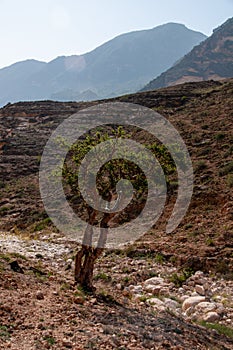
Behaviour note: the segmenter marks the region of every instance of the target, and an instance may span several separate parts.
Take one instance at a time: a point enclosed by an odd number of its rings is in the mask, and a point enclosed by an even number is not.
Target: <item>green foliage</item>
[[[232,339],[233,339],[233,328],[228,327],[224,325],[215,323],[208,323],[204,321],[199,321],[200,325],[209,329],[213,329],[217,331],[220,334],[222,334]]]
[[[110,276],[107,274],[103,272],[101,272],[97,274],[94,278],[96,280],[100,280],[109,281],[111,280],[111,276]]]
[[[34,230],[35,231],[40,231],[44,229],[51,224],[51,219],[48,217],[44,219],[35,225]]]
[[[224,139],[225,138],[225,134],[223,133],[219,133],[215,135],[215,139],[218,141],[220,141]]]
[[[57,342],[56,341],[53,337],[47,336],[46,337],[45,335],[44,340],[46,340],[49,345],[53,345]]]
[[[219,175],[222,176],[226,175],[233,172],[233,161],[232,161],[228,163],[224,166],[223,167],[219,172]]]
[[[5,206],[4,206],[0,208],[0,213],[4,214],[5,213],[8,211],[9,211],[10,208]]]
[[[198,172],[203,170],[207,168],[207,165],[205,161],[204,160],[200,160],[196,162],[195,167],[195,171]]]
[[[174,283],[176,287],[181,287],[186,281],[191,275],[192,277],[193,271],[190,269],[186,269],[179,273],[175,273],[170,276],[169,280],[173,283]]]
[[[93,198],[98,199],[100,194],[104,200],[109,200],[110,193],[112,194],[116,193],[116,185],[122,178],[130,181],[134,189],[134,199],[139,203],[143,203],[146,199],[148,188],[147,179],[144,173],[137,164],[124,158],[124,151],[121,158],[114,158],[114,153],[118,146],[117,144],[119,139],[134,139],[135,130],[127,130],[121,126],[113,125],[108,125],[104,132],[96,129],[92,130],[70,147],[64,166],[62,170],[65,193],[79,206],[79,210],[88,207],[83,203],[81,193],[79,187],[80,185],[79,168],[83,159],[91,149],[94,153],[95,157],[102,163],[102,159],[96,146],[106,141],[111,141],[111,147],[103,151],[112,159],[103,165],[97,174],[93,171],[93,164],[86,164],[85,175],[89,180],[93,179],[92,185],[97,188],[97,193],[93,187]],[[176,172],[176,167],[171,155],[165,146],[154,141],[143,144],[154,156],[159,162],[163,169],[168,184],[169,182],[169,176]],[[154,164],[149,158],[145,160],[145,153],[136,152],[132,151],[132,159],[139,159],[147,164],[148,172],[154,171]],[[173,144],[173,151],[180,166],[185,163],[183,158],[183,154],[177,145]],[[68,147],[65,141],[59,139],[58,144],[62,147]],[[159,175],[155,180],[157,187],[161,180]],[[129,152],[128,146],[125,151]],[[56,175],[56,169],[55,171],[53,175]]]
[[[156,253],[155,260],[156,262],[160,264],[164,263],[165,259],[163,255],[159,253],[157,255]]]
[[[227,177],[227,185],[230,189],[231,188],[233,187],[233,174],[228,174]]]
[[[0,180],[0,189],[2,189],[6,186],[5,185],[4,181]]]
[[[3,325],[0,325],[0,338],[7,339],[11,338],[10,337],[10,334],[7,326]]]

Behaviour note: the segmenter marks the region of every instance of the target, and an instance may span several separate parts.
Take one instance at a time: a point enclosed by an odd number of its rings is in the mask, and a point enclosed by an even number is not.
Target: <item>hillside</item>
[[[233,266],[232,248],[233,244],[233,199],[232,195],[233,177],[232,155],[233,151],[233,79],[222,81],[188,83],[158,90],[128,95],[113,99],[86,103],[45,101],[10,104],[0,110],[1,155],[0,170],[0,301],[1,324],[0,329],[0,344],[3,349],[85,349],[168,349],[185,350],[232,349],[233,343],[233,278],[232,274]],[[72,114],[86,107],[107,101],[131,102],[151,108],[167,118],[177,129],[186,143],[192,159],[195,177],[193,197],[187,214],[177,229],[171,234],[166,234],[165,225],[173,207],[176,196],[176,183],[171,188],[165,210],[157,224],[138,241],[121,249],[106,250],[104,255],[98,260],[94,274],[96,291],[93,295],[87,294],[73,285],[73,257],[78,244],[68,239],[53,226],[45,214],[38,188],[38,169],[41,155],[47,139],[59,123]],[[142,134],[142,142],[147,137]]]
[[[192,51],[186,55],[176,64],[172,67],[153,80],[142,89],[142,91],[151,90],[159,88],[178,84],[186,82],[209,80],[211,79],[216,80],[233,77],[233,18],[231,18],[219,27],[215,29],[211,37],[192,49]]]
[[[107,42],[90,52],[83,55],[63,56],[57,58],[48,63],[43,63],[34,61],[34,67],[32,67],[32,61],[24,61],[0,70],[0,106],[10,102],[26,100],[57,99],[61,101],[80,100],[86,100],[93,99],[93,95],[101,98],[114,96],[129,92],[133,92],[138,90],[145,85],[145,83],[168,68],[196,45],[207,37],[201,33],[193,31],[180,24],[170,23],[151,29],[127,33],[119,36]]]

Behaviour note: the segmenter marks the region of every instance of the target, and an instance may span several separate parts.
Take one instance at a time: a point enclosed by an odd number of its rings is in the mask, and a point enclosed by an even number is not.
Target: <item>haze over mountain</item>
[[[151,90],[163,87],[180,84],[179,83],[200,81],[213,79],[214,80],[219,80],[233,77],[233,18],[230,18],[222,25],[214,30],[212,36],[207,39],[196,47],[175,65],[153,80],[142,89],[142,91]],[[155,78],[157,73],[155,72]]]
[[[206,38],[205,34],[188,29],[183,24],[169,23],[148,30],[136,31],[121,35],[109,41],[90,52],[83,55],[63,56],[57,58],[48,63],[28,60],[14,64],[0,70],[0,105],[23,100],[57,99],[62,101],[69,100],[89,100],[95,98],[109,97],[137,91],[155,76],[167,69],[199,43]]]

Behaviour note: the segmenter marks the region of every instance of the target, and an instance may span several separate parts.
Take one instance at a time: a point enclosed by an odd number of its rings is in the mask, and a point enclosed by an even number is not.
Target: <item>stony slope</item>
[[[38,188],[38,165],[44,145],[51,132],[64,118],[81,109],[97,103],[62,103],[49,101],[20,103],[6,106],[0,110],[1,153],[0,164],[0,226],[0,249],[0,344],[2,349],[67,349],[82,350],[87,348],[98,349],[175,349],[179,350],[214,349],[231,350],[233,345],[231,324],[233,319],[232,275],[233,211],[232,183],[233,123],[232,105],[233,79],[222,82],[210,82],[190,83],[164,89],[119,97],[119,101],[136,103],[152,108],[168,118],[184,138],[191,155],[195,172],[194,194],[188,213],[176,231],[170,235],[165,234],[165,224],[173,205],[176,194],[175,187],[163,216],[155,227],[136,243],[121,250],[106,251],[104,256],[97,263],[95,271],[95,284],[97,288],[95,295],[85,294],[73,285],[73,265],[72,260],[77,244],[57,232],[45,215]],[[190,297],[198,298],[199,302],[186,309]],[[199,322],[204,319],[213,320],[210,324],[202,323],[199,327]],[[13,261],[18,261],[20,269],[14,266]],[[219,330],[206,330],[206,326]]]
[[[232,232],[233,226],[232,171],[232,143],[233,137],[232,114],[232,79],[223,83],[215,82],[192,83],[160,90],[125,96],[117,100],[137,103],[155,109],[170,120],[179,131],[186,143],[191,154],[195,174],[194,193],[189,211],[181,225],[171,236],[167,236],[163,230],[166,218],[172,208],[175,197],[175,192],[159,225],[152,230],[139,245],[138,249],[144,249],[161,250],[169,259],[173,259],[178,264],[188,264],[194,269],[201,268],[207,270],[211,268],[221,271],[230,272],[232,264]],[[94,103],[62,103],[46,101],[42,102],[27,102],[10,105],[0,110],[1,150],[0,174],[1,180],[1,200],[0,205],[1,219],[0,223],[2,229],[24,229],[28,227],[31,231],[39,223],[39,227],[44,227],[45,216],[38,189],[38,180],[37,175],[40,158],[44,145],[52,130],[67,116]]]
[[[179,62],[146,85],[141,91],[151,90],[159,88],[178,84],[191,81],[216,80],[233,77],[233,18],[231,18],[221,26],[214,30],[213,35],[197,46],[192,49],[192,51],[185,56]]]

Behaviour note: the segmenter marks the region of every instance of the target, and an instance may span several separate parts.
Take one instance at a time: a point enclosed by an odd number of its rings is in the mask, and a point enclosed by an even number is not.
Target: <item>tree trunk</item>
[[[88,291],[92,292],[96,289],[93,285],[93,273],[95,261],[99,258],[104,251],[107,239],[108,227],[108,223],[115,214],[109,213],[105,213],[100,223],[100,233],[98,242],[97,247],[93,248],[92,246],[93,226],[97,213],[96,211],[92,211],[89,216],[90,217],[89,222],[85,231],[83,241],[81,248],[77,253],[75,259],[75,282],[79,284],[83,288]]]

